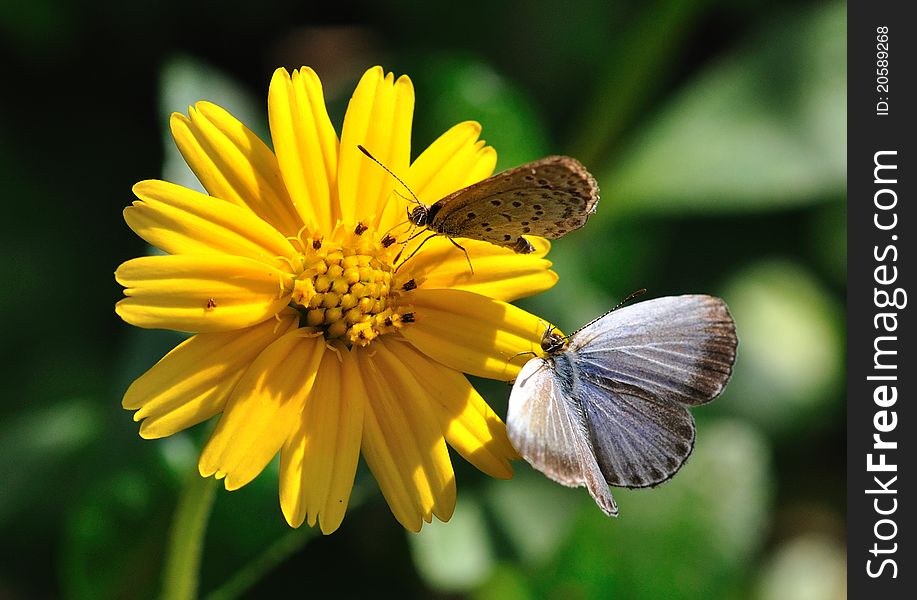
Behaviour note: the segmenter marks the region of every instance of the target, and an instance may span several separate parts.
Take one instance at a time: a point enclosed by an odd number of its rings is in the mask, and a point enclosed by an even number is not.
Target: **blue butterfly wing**
[[[570,344],[563,356],[569,360],[574,377],[571,393],[581,404],[597,461],[609,485],[624,487],[642,487],[655,485],[668,479],[677,472],[693,450],[695,435],[694,419],[684,406],[708,403],[721,392],[731,375],[737,343],[734,323],[723,300],[709,296],[690,295],[660,298],[636,304],[608,313],[572,335]]]
[[[735,358],[737,342],[734,322],[724,302],[718,298],[701,294],[659,298],[634,304],[608,313],[573,334],[567,353],[576,355],[576,369],[626,387],[642,390],[649,396],[692,406],[709,402],[721,392],[730,378]]]
[[[730,377],[737,344],[734,322],[721,299],[708,296],[682,296],[662,298],[632,305],[604,315],[572,335],[568,348],[546,359],[534,358],[523,367],[511,393],[507,418],[508,435],[518,451],[534,467],[556,481],[569,486],[585,486],[606,514],[618,514],[608,486],[641,487],[659,484],[677,473],[694,448],[695,422],[685,406],[707,403],[720,393]]]
[[[579,379],[574,387],[573,394],[582,406],[595,456],[606,482],[612,486],[633,488],[657,485],[671,478],[681,467],[693,450],[695,435],[695,426],[693,418],[684,406],[648,394],[638,388],[626,387],[612,381],[587,376]]]

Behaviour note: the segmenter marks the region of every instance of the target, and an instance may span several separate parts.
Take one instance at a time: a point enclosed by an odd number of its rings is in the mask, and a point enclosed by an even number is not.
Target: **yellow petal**
[[[172,329],[195,332],[225,331],[251,326],[272,317],[288,304],[293,281],[289,275],[263,263],[248,258],[222,255],[171,255],[141,257],[123,263],[115,273],[116,280],[127,289],[123,290],[127,297],[116,304],[116,313],[127,322],[140,327]]]
[[[467,121],[450,128],[421,153],[410,167],[404,180],[412,192],[425,204],[430,205],[451,193],[487,178],[493,173],[497,157],[495,150],[478,139],[482,128],[477,122]],[[406,213],[414,204],[394,194],[386,206],[380,228],[383,232],[405,220]],[[402,194],[408,195],[406,190],[398,189]]]
[[[433,410],[448,443],[463,457],[486,474],[506,480],[512,476],[512,468],[508,460],[518,457],[508,438],[505,425],[461,373],[437,363],[402,341],[392,341],[387,337],[378,341],[391,351],[378,353],[375,359],[388,375],[393,386],[401,390],[402,396],[411,396],[415,402],[429,405]]]
[[[363,75],[349,103],[342,130],[338,176],[338,185],[342,219],[349,223],[376,217],[375,225],[379,223],[385,203],[395,190],[396,182],[387,172],[360,152],[357,146],[362,145],[381,163],[403,178],[407,172],[410,159],[410,141],[414,101],[413,85],[407,76],[401,76],[396,82],[392,73],[385,75],[381,67],[373,67]]]
[[[132,190],[143,201],[136,201],[124,210],[124,217],[128,225],[147,242],[170,254],[224,254],[249,257],[282,269],[289,264],[280,258],[293,256],[296,252],[292,245],[280,232],[245,208],[163,181],[150,180],[137,183]]]
[[[462,372],[499,380],[511,380],[517,375],[521,367],[533,354],[519,355],[519,353],[540,351],[540,342],[546,323],[537,317],[510,304],[467,291],[441,289],[431,290],[419,289],[403,296],[403,303],[412,305],[416,322],[401,329],[401,334],[419,350],[442,364]]]
[[[301,329],[284,335],[265,349],[252,364],[233,391],[224,413],[201,455],[199,469],[202,476],[225,477],[226,490],[238,489],[256,477],[282,446],[299,419],[305,398],[311,391],[325,347],[325,341],[319,336],[306,337]]]
[[[139,435],[148,439],[165,437],[204,421],[221,412],[230,393],[254,358],[266,347],[298,324],[298,314],[289,309],[279,321],[269,320],[249,328],[227,332],[198,334],[186,340],[171,351],[132,384],[124,395],[122,406],[129,410],[135,410],[134,421],[142,421]]]
[[[294,206],[306,224],[324,231],[330,231],[338,215],[337,210],[336,183],[338,156],[338,138],[327,112],[320,80],[312,69],[305,67],[293,71],[292,78],[284,68],[275,70],[269,89],[268,105],[271,134],[280,170]]]
[[[178,113],[173,114],[170,122],[173,136],[180,152],[209,194],[250,210],[287,236],[295,236],[303,222],[293,208],[282,180],[275,156],[257,136],[225,110],[208,102],[198,102],[189,112],[190,118]]]
[[[428,203],[432,203],[457,190],[478,182],[492,175],[496,162],[496,152],[492,147],[486,146],[482,140],[478,140],[482,129],[479,123],[471,120],[455,125],[444,133],[419,155],[411,166],[406,180],[418,197]]]
[[[422,289],[463,289],[500,300],[509,301],[539,293],[551,288],[558,281],[558,275],[550,269],[552,263],[544,258],[550,248],[548,240],[537,237],[528,238],[537,250],[529,254],[516,254],[512,250],[476,240],[462,239],[458,242],[468,251],[468,257],[443,236],[438,236],[429,240],[414,257],[407,261],[401,272],[408,271]],[[469,263],[469,259],[474,269],[473,275]]]
[[[410,377],[403,364],[390,357],[390,352],[383,344],[373,344],[374,356],[362,349],[356,350],[362,376],[368,394],[364,417],[363,444],[364,456],[397,520],[410,531],[419,531],[423,521],[430,522],[433,514],[443,521],[450,519],[455,503],[455,484],[454,475],[442,431],[428,402],[420,401],[397,383]]]
[[[290,526],[299,527],[305,519],[311,527],[318,521],[323,534],[330,534],[338,528],[344,517],[350,496],[358,462],[362,434],[363,416],[366,390],[362,383],[355,358],[343,345],[336,345],[336,351],[325,352],[310,394],[306,399],[302,414],[281,452],[280,471],[280,501],[283,512]]]

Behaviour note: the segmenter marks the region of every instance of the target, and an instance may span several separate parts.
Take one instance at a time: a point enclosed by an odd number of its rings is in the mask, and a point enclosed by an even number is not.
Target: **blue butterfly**
[[[672,478],[694,449],[695,423],[686,406],[704,405],[720,394],[731,376],[737,344],[734,322],[723,300],[702,294],[653,299],[610,311],[566,338],[548,327],[540,344],[547,358],[532,358],[523,367],[514,384],[508,405],[507,426],[510,440],[526,461],[555,481],[571,487],[585,486],[605,514],[616,517],[618,510],[608,486],[635,488],[653,486]]]

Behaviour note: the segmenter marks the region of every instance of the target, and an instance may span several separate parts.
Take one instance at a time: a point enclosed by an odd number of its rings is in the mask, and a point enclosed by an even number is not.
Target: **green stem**
[[[317,529],[303,525],[301,528],[289,531],[274,542],[260,554],[235,572],[232,577],[217,588],[205,596],[205,600],[234,600],[242,596],[267,574],[289,557],[298,551],[311,539],[319,535]],[[352,490],[348,508],[348,512],[359,506],[368,493],[367,487],[357,482]]]
[[[170,600],[191,600],[197,597],[201,560],[206,529],[218,484],[214,478],[201,478],[195,462],[195,469],[190,475],[181,493],[172,524],[163,573],[163,598]]]
[[[205,600],[233,600],[240,597],[274,568],[305,545],[307,541],[316,535],[315,530],[307,526],[287,532],[253,560],[235,572],[233,576],[218,588],[205,596]]]

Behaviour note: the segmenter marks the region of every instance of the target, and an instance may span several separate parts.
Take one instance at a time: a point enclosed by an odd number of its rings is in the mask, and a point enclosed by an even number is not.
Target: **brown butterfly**
[[[513,168],[450,194],[431,205],[427,205],[415,198],[417,206],[408,212],[408,219],[414,226],[427,228],[437,235],[443,235],[464,251],[452,238],[459,237],[480,240],[511,249],[522,254],[533,252],[536,248],[522,235],[530,235],[556,239],[583,226],[590,215],[594,213],[599,199],[599,188],[594,178],[578,160],[565,156],[551,156]],[[369,157],[373,158],[361,145],[360,150]]]

